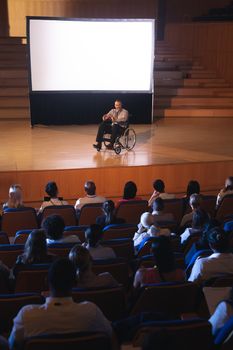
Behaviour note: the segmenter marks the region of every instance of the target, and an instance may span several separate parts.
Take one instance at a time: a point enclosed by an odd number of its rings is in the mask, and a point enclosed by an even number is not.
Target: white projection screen
[[[65,19],[36,17],[30,17],[28,24],[31,92],[67,91],[104,92],[144,92],[153,93],[154,34],[154,19]]]

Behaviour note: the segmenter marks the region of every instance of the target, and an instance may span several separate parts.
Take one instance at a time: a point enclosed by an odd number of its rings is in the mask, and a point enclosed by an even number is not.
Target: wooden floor
[[[123,152],[118,156],[112,151],[103,150],[97,153],[93,148],[97,127],[96,125],[49,126],[38,126],[31,128],[28,121],[0,121],[0,128],[1,149],[0,158],[0,200],[4,200],[7,195],[7,191],[10,184],[16,182],[23,184],[27,201],[38,201],[43,195],[44,184],[49,180],[54,179],[58,182],[63,196],[69,199],[74,199],[83,193],[83,182],[88,178],[94,178],[102,194],[114,196],[120,196],[122,189],[122,182],[132,179],[137,182],[140,194],[145,195],[151,191],[151,183],[155,177],[161,177],[166,181],[167,189],[176,193],[184,192],[188,180],[194,178],[200,181],[206,191],[213,191],[221,187],[226,176],[233,175],[233,118],[173,118],[171,119],[162,119],[151,125],[132,125],[137,135],[137,142],[135,148],[129,152]]]

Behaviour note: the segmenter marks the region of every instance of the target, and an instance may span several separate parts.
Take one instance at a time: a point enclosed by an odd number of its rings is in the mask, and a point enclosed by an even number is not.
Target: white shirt
[[[48,201],[44,201],[41,206],[39,210],[39,212],[42,212],[44,208],[49,206],[53,206],[68,205],[68,202],[67,201],[61,200],[58,198],[52,198]]]
[[[106,198],[101,196],[93,195],[88,195],[86,196],[78,199],[75,204],[75,209],[81,209],[83,205],[87,204],[102,203],[106,201]]]
[[[155,224],[156,222],[167,221],[173,221],[174,219],[174,215],[171,213],[165,213],[162,211],[153,211],[152,214]]]
[[[123,109],[118,110],[116,109],[112,109],[106,114],[109,116],[115,118],[114,123],[120,124],[122,122],[126,122],[128,119],[128,111],[122,108]]]
[[[21,344],[25,338],[38,335],[47,334],[58,333],[60,334],[76,332],[103,332],[110,336],[112,333],[112,329],[110,324],[101,311],[96,305],[90,302],[75,303],[71,297],[65,298],[58,298],[48,297],[44,305],[27,305],[22,308],[14,319],[14,324],[9,339],[10,347],[12,350],[14,343]]]
[[[99,243],[96,247],[90,247],[89,245],[83,244],[83,246],[84,246],[88,249],[90,254],[93,259],[93,260],[104,259],[115,259],[116,257],[114,250],[110,247],[101,246]]]
[[[233,316],[233,310],[232,306],[224,301],[221,301],[223,302],[219,303],[215,310],[215,311],[211,317],[210,316],[209,322],[211,323],[212,327],[212,334],[215,335],[217,331],[221,329],[229,319],[229,318]]]
[[[208,257],[200,258],[195,261],[191,274],[188,280],[191,281],[199,281],[201,282],[207,280],[212,277],[218,276],[224,274],[233,274],[233,254],[231,253],[214,253]]]
[[[69,235],[71,236],[62,237],[61,239],[57,240],[55,240],[47,238],[46,240],[47,244],[60,243],[81,243],[80,238],[79,240],[78,236],[74,235]]]

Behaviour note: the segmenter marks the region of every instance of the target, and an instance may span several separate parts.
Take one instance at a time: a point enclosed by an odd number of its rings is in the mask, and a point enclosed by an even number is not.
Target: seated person
[[[195,193],[191,195],[189,199],[189,204],[192,210],[190,213],[184,215],[181,221],[180,226],[181,227],[185,227],[189,223],[192,221],[194,211],[200,208],[201,207],[202,197],[200,194]]]
[[[174,255],[169,237],[163,236],[154,238],[151,249],[155,262],[155,266],[151,268],[146,268],[142,267],[137,270],[134,280],[133,284],[134,288],[139,288],[146,284],[158,283],[163,282],[168,282],[185,281],[185,274],[183,270],[176,268]]]
[[[54,214],[49,216],[44,219],[41,225],[42,228],[45,232],[47,238],[46,240],[47,244],[58,243],[80,243],[79,239],[76,235],[72,235],[64,237],[63,234],[65,226],[65,223],[62,217],[59,215]]]
[[[226,179],[224,188],[220,190],[217,197],[216,206],[218,208],[223,199],[226,195],[233,195],[233,176],[231,176]]]
[[[181,244],[185,244],[185,241],[189,239],[189,237],[193,236],[197,236],[201,237],[203,232],[209,224],[210,219],[207,213],[202,209],[196,209],[193,213],[192,219],[192,223],[191,227],[185,229],[185,231],[180,235],[181,243]]]
[[[190,180],[187,186],[186,193],[184,197],[183,198],[183,212],[185,213],[188,208],[189,208],[190,202],[190,198],[192,194],[200,194],[200,185],[198,181],[194,180]]]
[[[15,266],[13,270],[15,275],[17,272],[17,270],[20,270],[20,266],[24,265],[37,264],[44,264],[51,263],[56,257],[56,256],[48,253],[47,251],[46,236],[44,230],[40,229],[35,229],[29,235],[24,247],[24,251],[23,254],[22,254],[17,257]]]
[[[75,284],[76,271],[73,265],[67,258],[59,259],[52,263],[48,273],[48,277],[50,297],[46,298],[45,304],[41,305],[27,305],[22,308],[14,319],[13,327],[9,339],[10,350],[14,350],[23,348],[25,338],[41,335],[50,334],[63,334],[79,332],[101,332],[112,338],[112,329],[110,323],[105,317],[100,309],[94,304],[87,301],[79,303],[74,302],[71,296],[72,288]]]
[[[160,196],[153,201],[152,206],[153,210],[152,213],[154,220],[155,223],[162,221],[173,221],[174,219],[174,215],[171,213],[164,213],[164,202],[162,198]]]
[[[88,204],[102,203],[106,201],[106,198],[102,196],[97,195],[96,192],[96,186],[94,182],[92,181],[86,181],[84,185],[84,190],[86,194],[86,196],[78,199],[75,204],[75,209],[80,212],[81,209],[83,205]]]
[[[122,218],[119,218],[115,216],[115,205],[113,201],[111,200],[106,200],[103,204],[102,208],[103,208],[104,215],[96,217],[96,224],[101,225],[99,226],[103,227],[114,224],[124,224],[125,222],[126,221]]]
[[[214,277],[225,274],[233,274],[233,254],[230,252],[229,237],[224,230],[218,227],[215,227],[209,231],[208,236],[208,240],[210,248],[213,252],[213,254],[207,257],[197,259],[194,264],[188,281],[200,283]]]
[[[215,337],[216,336],[218,332],[233,315],[233,286],[230,291],[229,298],[226,300],[221,301],[217,306],[212,316],[210,317],[209,322],[211,323],[212,327],[212,333]]]
[[[103,120],[99,127],[96,139],[97,144],[93,144],[93,147],[97,149],[99,152],[100,148],[101,150],[104,133],[108,133],[112,135],[111,136],[110,144],[107,148],[112,149],[116,138],[118,137],[125,128],[128,120],[128,111],[122,108],[122,103],[121,101],[117,99],[114,104],[114,108],[110,110],[107,114],[102,117]]]
[[[164,182],[160,179],[158,179],[154,181],[153,185],[154,191],[151,196],[149,200],[148,201],[148,205],[151,206],[154,200],[158,197],[162,198],[163,199],[174,199],[175,197],[175,195],[173,194],[169,194],[165,192],[165,186]]]
[[[142,242],[147,238],[152,237],[156,237],[161,235],[170,236],[171,233],[169,229],[163,228],[165,229],[159,228],[159,226],[154,224],[154,219],[152,214],[148,212],[141,214],[140,222],[138,225],[138,231],[135,233],[133,238],[135,250],[137,251],[141,243]]]
[[[132,201],[142,200],[142,198],[137,196],[137,188],[136,184],[132,181],[127,181],[129,182],[126,182],[124,187],[123,198],[118,200],[117,207],[118,207],[121,202],[125,202]]]
[[[101,226],[96,224],[92,224],[86,229],[85,234],[85,238],[86,242],[82,244],[82,245],[88,249],[93,260],[102,259],[115,259],[116,255],[114,251],[111,247],[106,247],[101,245],[101,241],[102,235],[103,234]]]
[[[45,207],[50,206],[54,206],[66,205],[69,203],[66,201],[64,201],[62,197],[58,197],[58,188],[56,183],[52,181],[51,181],[47,183],[45,187],[45,191],[49,197],[44,200],[39,210],[39,213],[41,213]]]
[[[101,273],[97,275],[92,271],[92,259],[90,254],[88,250],[84,247],[79,245],[75,245],[71,250],[69,254],[69,260],[71,260],[74,265],[76,269],[76,287],[81,288],[113,288],[119,286],[118,282],[114,279],[110,273],[108,272]]]
[[[24,206],[23,201],[23,196],[22,189],[21,185],[17,184],[14,184],[10,186],[9,191],[9,198],[7,202],[3,204],[3,212],[5,209],[12,208],[16,208],[16,209],[25,207]]]

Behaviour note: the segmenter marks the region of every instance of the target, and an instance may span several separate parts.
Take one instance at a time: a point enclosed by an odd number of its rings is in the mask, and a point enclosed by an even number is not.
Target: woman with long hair
[[[3,204],[3,210],[10,208],[16,208],[16,209],[24,207],[23,200],[22,188],[21,185],[17,184],[14,184],[10,186],[9,191],[9,197],[7,202]]]
[[[102,207],[104,215],[96,217],[96,224],[100,225],[102,227],[113,224],[121,224],[125,223],[125,220],[121,218],[117,218],[115,215],[115,205],[113,201],[111,200],[107,200],[103,203]]]

